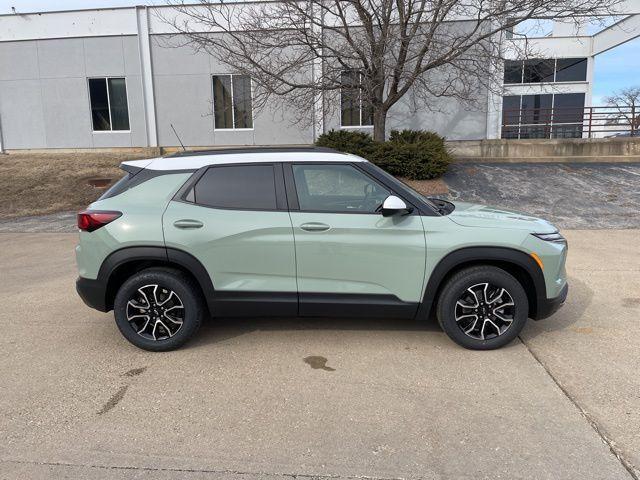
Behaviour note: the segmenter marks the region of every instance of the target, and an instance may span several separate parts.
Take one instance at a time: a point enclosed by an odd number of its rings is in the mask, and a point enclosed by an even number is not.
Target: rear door
[[[294,241],[291,222],[286,206],[282,168],[279,164],[255,163],[211,166],[196,174],[195,182],[170,202],[163,218],[166,247],[184,250],[198,259],[209,273],[215,290],[216,315],[295,315],[297,311],[297,296]]]
[[[390,193],[399,195],[353,164],[301,162],[297,164],[284,164],[295,241],[300,314],[319,315],[413,316],[420,301],[424,281],[426,246],[423,227],[420,216],[415,213],[385,217],[376,211]]]

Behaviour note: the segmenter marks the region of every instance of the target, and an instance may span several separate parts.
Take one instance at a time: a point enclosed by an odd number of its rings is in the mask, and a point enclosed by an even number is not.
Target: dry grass
[[[403,178],[402,181],[420,193],[426,196],[444,195],[450,192],[447,185],[441,178],[430,180],[409,180]]]
[[[97,188],[89,184],[90,179],[109,179],[113,182],[122,176],[122,172],[118,167],[119,163],[126,160],[145,158],[144,154],[90,153],[13,153],[0,156],[0,219],[4,219],[82,209],[101,195],[105,188]],[[417,181],[403,179],[403,181],[421,193],[427,195],[448,194],[448,188],[441,179]]]
[[[122,172],[118,167],[119,163],[125,160],[144,158],[141,154],[81,153],[50,153],[42,154],[13,153],[0,156],[0,219],[34,215],[42,215],[56,212],[82,209],[97,198],[106,189],[90,186],[89,179],[105,179],[116,180],[122,176]]]

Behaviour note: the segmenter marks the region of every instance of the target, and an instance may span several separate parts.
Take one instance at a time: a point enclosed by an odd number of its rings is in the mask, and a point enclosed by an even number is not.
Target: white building
[[[158,9],[170,7],[133,7],[0,15],[0,150],[25,149],[176,146],[178,142],[171,126],[175,128],[186,146],[294,144],[309,144],[323,131],[341,128],[371,129],[359,111],[331,115],[322,113],[322,130],[296,123],[287,111],[266,108],[258,112],[252,111],[250,79],[232,74],[212,57],[186,47],[167,48],[165,40],[170,27],[157,16]],[[400,102],[386,124],[388,129],[410,128],[434,130],[450,140],[475,140],[499,138],[579,137],[584,135],[582,110],[591,104],[594,56],[638,36],[640,29],[640,14],[615,19],[617,23],[591,36],[569,24],[556,23],[549,34],[533,40],[537,51],[543,52],[540,60],[510,61],[505,64],[503,97],[486,93],[486,110],[472,109],[448,99],[437,114],[428,109],[409,109]],[[234,103],[231,116],[217,110],[223,100]],[[515,36],[509,42],[524,41]]]

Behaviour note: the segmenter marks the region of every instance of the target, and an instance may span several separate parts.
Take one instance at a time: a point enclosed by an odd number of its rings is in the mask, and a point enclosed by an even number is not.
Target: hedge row
[[[382,142],[376,142],[366,133],[346,130],[332,131],[321,135],[316,142],[317,146],[329,147],[339,151],[355,154],[365,158],[384,169],[392,175],[407,178],[413,180],[422,180],[435,178],[444,174],[452,158],[445,146],[443,137],[431,132],[410,130],[392,131],[389,140]]]

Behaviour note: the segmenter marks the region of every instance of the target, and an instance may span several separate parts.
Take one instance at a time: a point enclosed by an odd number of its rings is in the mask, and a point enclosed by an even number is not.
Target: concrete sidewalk
[[[631,465],[640,466],[640,377],[637,373],[640,349],[639,298],[640,267],[635,250],[640,231],[566,231],[570,241],[569,270],[571,288],[568,304],[553,318],[526,326],[522,339],[499,351],[475,352],[456,347],[434,324],[390,320],[264,319],[224,320],[208,323],[185,349],[159,355],[136,349],[121,337],[111,316],[87,309],[74,292],[73,234],[0,234],[1,305],[0,366],[0,478],[244,479],[263,478],[586,479],[637,479]],[[331,370],[313,367],[304,358],[322,356]]]

